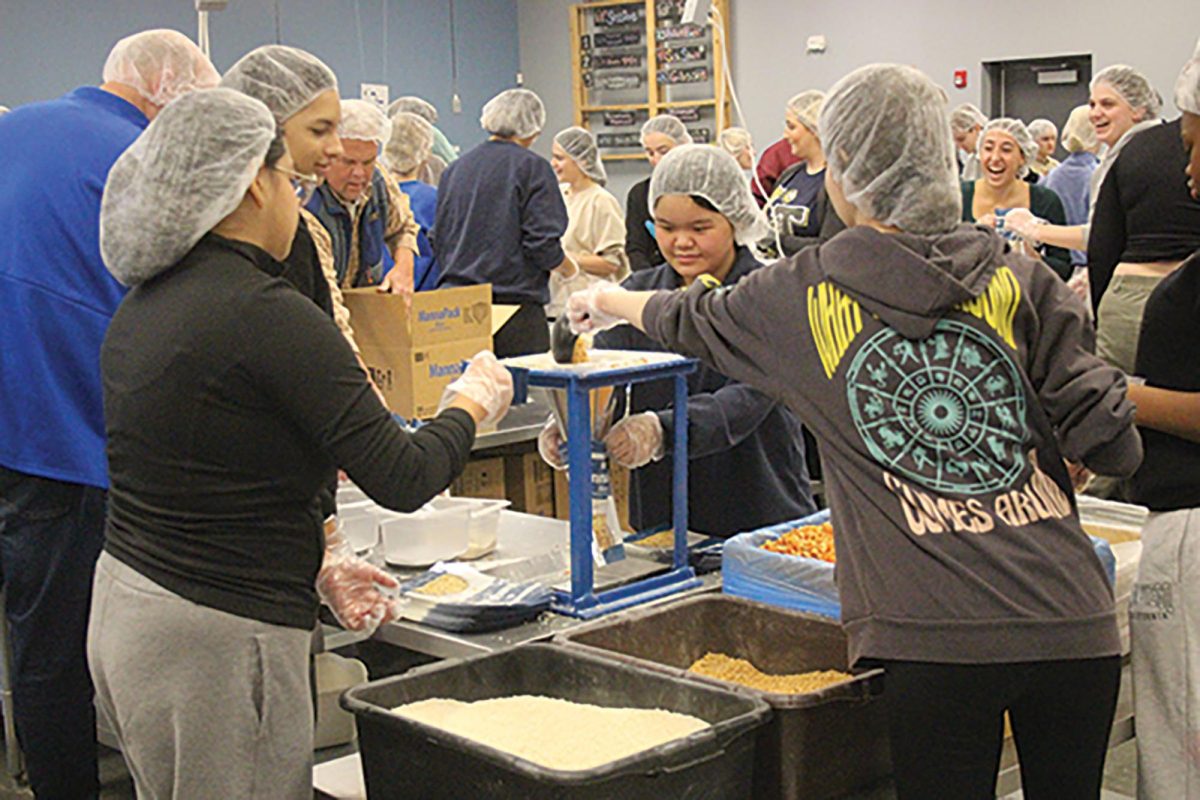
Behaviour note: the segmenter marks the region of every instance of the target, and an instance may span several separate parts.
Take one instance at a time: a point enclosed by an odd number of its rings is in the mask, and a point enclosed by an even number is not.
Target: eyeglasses
[[[272,168],[287,176],[301,205],[306,204],[322,181],[319,176],[302,173],[276,165]]]

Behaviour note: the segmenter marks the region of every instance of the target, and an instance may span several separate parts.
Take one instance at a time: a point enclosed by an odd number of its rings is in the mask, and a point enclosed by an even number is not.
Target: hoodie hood
[[[947,233],[934,235],[886,234],[871,228],[859,226],[844,231],[820,247],[817,253],[818,263],[824,275],[868,310],[906,338],[921,339],[931,335],[937,322],[952,308],[983,294],[1008,248],[1001,236],[986,228],[963,223]]]

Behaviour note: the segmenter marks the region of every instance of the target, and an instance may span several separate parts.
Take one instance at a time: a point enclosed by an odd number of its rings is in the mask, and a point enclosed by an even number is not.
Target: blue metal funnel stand
[[[687,454],[687,375],[696,370],[698,361],[668,354],[593,350],[594,357],[626,355],[652,359],[648,363],[626,366],[603,367],[603,362],[574,365],[555,365],[549,358],[532,368],[511,363],[535,360],[525,357],[505,361],[514,378],[514,403],[525,403],[530,386],[562,390],[567,393],[567,456],[569,472],[571,592],[556,590],[552,609],[568,616],[589,619],[701,585],[687,561],[687,456],[673,458],[673,515],[674,545],[670,570],[600,592],[594,591],[592,510],[591,493],[592,471],[591,451],[592,427],[589,393],[592,389],[667,379],[675,380],[673,453]]]

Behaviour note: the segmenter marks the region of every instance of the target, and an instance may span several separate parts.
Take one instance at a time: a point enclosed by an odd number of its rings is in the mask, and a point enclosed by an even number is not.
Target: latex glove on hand
[[[623,294],[627,291],[618,285],[605,281],[594,284],[585,290],[574,293],[568,298],[565,312],[568,318],[572,333],[587,333],[605,330],[626,322],[621,318],[603,311],[600,306],[603,297],[619,293]]]
[[[652,461],[660,460],[664,453],[664,434],[661,422],[657,414],[653,412],[642,412],[622,420],[614,426],[604,439],[609,454],[618,464],[631,469],[638,468]]]
[[[511,372],[499,362],[491,351],[480,351],[471,360],[468,366],[461,375],[447,386],[439,404],[439,413],[460,395],[474,402],[483,408],[486,413],[480,424],[488,424],[496,422],[506,414],[512,402],[514,389]]]
[[[1039,226],[1045,224],[1045,220],[1036,217],[1028,208],[1012,208],[1004,217],[1006,229],[1012,231],[1034,245],[1040,244],[1039,233]]]
[[[348,630],[372,633],[383,623],[398,618],[401,610],[400,602],[385,591],[399,588],[395,578],[383,570],[354,555],[347,543],[333,544],[332,539],[326,550],[324,563],[317,577],[316,587],[320,600],[330,607],[339,623]]]
[[[538,435],[537,444],[539,453],[543,460],[554,469],[561,471],[567,469],[567,463],[562,451],[565,442],[555,418],[551,417]]]

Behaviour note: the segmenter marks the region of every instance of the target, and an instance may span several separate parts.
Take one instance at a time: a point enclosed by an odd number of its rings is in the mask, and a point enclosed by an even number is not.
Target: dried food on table
[[[852,680],[854,676],[837,670],[822,670],[788,674],[771,674],[763,672],[748,660],[732,657],[722,653],[708,652],[688,668],[689,672],[745,686],[769,693],[782,694],[803,694],[818,691],[832,685]]]
[[[787,531],[775,539],[764,543],[760,547],[765,550],[776,553],[817,559],[832,563],[836,561],[832,526],[828,521],[817,525],[800,526]]]

